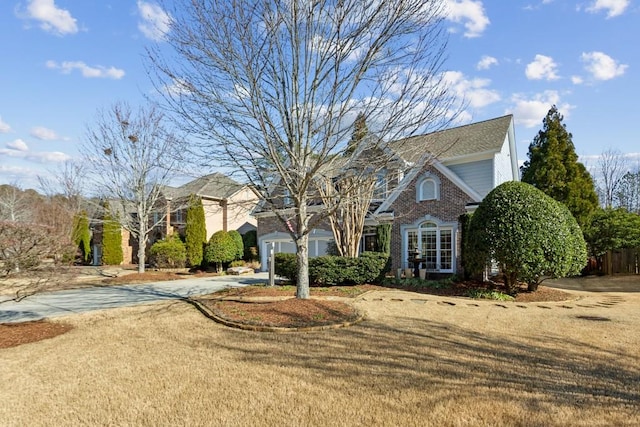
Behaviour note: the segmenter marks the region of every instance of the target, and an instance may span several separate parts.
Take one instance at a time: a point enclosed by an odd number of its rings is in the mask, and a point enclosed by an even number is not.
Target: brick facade
[[[458,222],[459,217],[466,212],[466,205],[473,202],[472,198],[431,165],[426,165],[404,189],[391,206],[394,213],[394,219],[391,238],[391,250],[393,271],[404,266],[405,253],[403,255],[401,226],[414,224],[427,216],[437,219],[443,222]],[[427,173],[440,179],[439,200],[417,201],[416,187]],[[455,245],[456,262],[456,271],[460,272],[461,264],[460,259],[461,231],[459,227]]]

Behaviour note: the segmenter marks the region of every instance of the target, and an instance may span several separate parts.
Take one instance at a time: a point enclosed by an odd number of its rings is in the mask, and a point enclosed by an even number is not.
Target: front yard
[[[354,305],[366,314],[366,320],[348,328],[306,333],[260,333],[229,329],[206,318],[191,306],[177,301],[70,316],[59,320],[75,328],[52,339],[0,350],[0,400],[0,425],[439,425],[640,425],[640,294],[574,293],[573,299],[557,302],[510,302],[479,300],[392,290],[366,293]]]

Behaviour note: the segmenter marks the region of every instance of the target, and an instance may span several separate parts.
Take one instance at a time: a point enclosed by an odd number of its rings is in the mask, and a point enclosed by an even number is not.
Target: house
[[[256,230],[256,219],[250,215],[258,202],[256,194],[252,191],[250,186],[240,183],[220,173],[214,173],[193,180],[178,187],[163,186],[161,190],[162,196],[157,209],[150,222],[155,225],[150,235],[149,245],[174,233],[180,233],[184,232],[189,199],[193,195],[200,197],[204,208],[207,241],[215,231],[223,230],[227,231],[236,230],[241,234],[251,230]],[[123,264],[137,263],[137,243],[126,230],[122,229]],[[98,224],[94,233],[94,241],[93,248],[95,265],[100,264],[101,244],[101,228]]]
[[[259,200],[249,185],[241,184],[230,178],[220,173],[214,173],[196,179],[177,187],[164,187],[163,193],[167,201],[168,215],[170,219],[169,226],[173,228],[169,233],[173,231],[183,232],[186,222],[186,215],[189,198],[193,195],[200,197],[202,201],[205,214],[207,241],[215,231],[223,230],[227,231],[236,230],[241,234],[251,230],[256,230],[256,219],[251,214]],[[159,233],[166,235],[168,230],[159,230]]]
[[[417,248],[424,268],[430,272],[448,274],[461,273],[461,232],[460,217],[467,212],[472,212],[490,191],[503,182],[519,179],[515,141],[513,117],[508,115],[502,117],[396,141],[389,145],[397,160],[378,181],[374,199],[367,219],[361,245],[361,250],[372,250],[375,245],[375,226],[384,223],[391,223],[391,256],[394,269],[412,267],[411,258],[415,258]],[[289,235],[275,217],[267,212],[257,213],[258,225],[258,241],[264,269],[268,251],[272,246],[276,252],[295,252],[295,246]],[[313,229],[309,237],[309,256],[325,255],[333,235],[330,227]]]

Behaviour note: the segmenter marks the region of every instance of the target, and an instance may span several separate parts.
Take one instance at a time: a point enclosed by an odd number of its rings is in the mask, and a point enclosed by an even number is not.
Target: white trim
[[[413,268],[409,264],[408,260],[410,255],[410,251],[414,248],[408,248],[408,235],[409,231],[416,231],[418,234],[418,241],[420,241],[420,225],[426,222],[435,223],[437,232],[436,245],[437,257],[439,262],[441,253],[441,230],[451,230],[451,269],[440,269],[438,261],[438,268],[429,270],[430,272],[445,273],[455,273],[457,269],[456,261],[458,249],[457,245],[458,231],[458,222],[445,222],[436,217],[430,215],[426,215],[410,224],[404,224],[400,226],[401,242],[401,266],[404,268]]]
[[[416,181],[416,202],[429,201],[436,200],[440,200],[441,188],[441,182],[438,176],[427,171],[425,174]],[[434,197],[432,198],[424,198],[423,193],[423,185],[428,182],[432,183],[434,187],[433,189]]]
[[[281,252],[282,243],[292,244],[296,245],[290,234],[283,232],[272,232],[258,238],[258,245],[260,253],[261,271],[267,271],[269,250],[271,249],[270,244],[275,243],[276,245],[276,253]],[[330,231],[319,229],[313,229],[309,235],[309,253],[314,253],[318,254],[319,248],[318,241],[324,241],[328,242],[333,240],[333,233]],[[312,252],[312,244],[314,251]]]

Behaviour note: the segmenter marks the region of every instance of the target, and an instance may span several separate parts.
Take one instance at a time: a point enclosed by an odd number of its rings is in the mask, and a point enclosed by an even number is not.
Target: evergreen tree
[[[345,151],[345,155],[350,155],[354,153],[360,143],[368,133],[368,128],[366,123],[366,119],[363,113],[359,113],[356,118],[353,125],[353,132],[351,138]]]
[[[121,227],[119,223],[113,218],[109,212],[108,205],[105,204],[105,214],[103,218],[102,247],[102,265],[120,265],[123,261],[122,236]]]
[[[82,254],[82,258],[84,262],[88,261],[91,249],[90,244],[91,235],[89,227],[89,222],[86,211],[82,211],[74,217],[72,237],[73,242],[77,248],[79,248]]]
[[[522,181],[531,184],[556,200],[566,205],[582,228],[588,224],[590,214],[598,207],[598,197],[596,193],[592,177],[583,164],[579,162],[572,139],[572,135],[567,131],[566,127],[562,122],[563,118],[554,104],[543,121],[543,126],[529,146],[528,159],[521,168]]]
[[[234,241],[236,246],[236,252],[234,261],[235,260],[240,260],[243,258],[244,254],[244,244],[243,239],[241,235],[238,231],[234,230],[232,230],[228,232]]]
[[[201,198],[194,195],[190,198],[186,216],[185,243],[187,254],[187,259],[188,265],[195,267],[201,265],[203,258],[204,245],[206,244],[206,227],[204,210]]]
[[[237,253],[237,246],[235,242],[228,232],[221,230],[212,235],[207,245],[204,255],[205,260],[210,264],[216,264],[217,271],[221,271],[222,267],[222,264],[230,262],[234,260]]]

